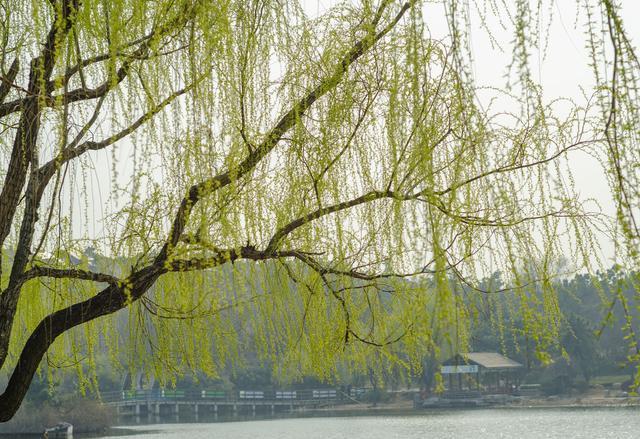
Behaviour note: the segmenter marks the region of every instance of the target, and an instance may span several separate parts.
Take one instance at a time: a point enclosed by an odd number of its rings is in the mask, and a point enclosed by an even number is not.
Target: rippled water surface
[[[302,418],[204,424],[169,424],[133,427],[136,439],[169,438],[207,439],[211,438],[242,439],[388,439],[394,438],[411,439],[439,439],[470,438],[477,439],[514,438],[530,439],[549,438],[566,439],[589,438],[640,439],[640,408],[599,409],[504,409],[426,412],[408,416],[377,416]]]

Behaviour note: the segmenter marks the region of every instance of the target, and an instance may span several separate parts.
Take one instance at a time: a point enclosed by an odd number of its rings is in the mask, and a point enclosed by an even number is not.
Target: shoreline
[[[481,407],[438,407],[416,408],[409,399],[401,399],[393,402],[381,403],[374,407],[366,403],[358,403],[336,406],[299,410],[274,416],[245,417],[237,418],[230,417],[215,421],[211,419],[203,419],[199,422],[188,421],[180,423],[192,423],[196,424],[211,423],[241,422],[322,417],[360,417],[383,416],[407,416],[436,415],[444,413],[485,410],[547,410],[630,409],[640,408],[640,397],[551,397],[549,398],[525,398],[505,403],[498,403]],[[136,427],[147,427],[152,431],[154,426],[173,422],[153,423],[114,425],[101,432],[78,432],[77,437],[102,437],[105,433],[113,435],[141,433]],[[2,432],[0,438],[41,437],[33,433],[19,432]]]
[[[351,404],[331,407],[301,410],[295,414],[337,414],[346,413],[350,415],[401,414],[413,413],[417,414],[442,411],[471,410],[511,409],[515,410],[522,409],[580,409],[629,408],[640,407],[640,397],[613,397],[609,398],[593,397],[553,397],[549,398],[531,398],[521,399],[504,403],[497,403],[479,407],[468,406],[452,407],[414,407],[413,401],[400,401],[389,403],[380,403],[375,407],[365,404]]]

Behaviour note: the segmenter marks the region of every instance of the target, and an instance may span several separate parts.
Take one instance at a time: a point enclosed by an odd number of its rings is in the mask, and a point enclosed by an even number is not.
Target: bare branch
[[[269,252],[275,250],[282,240],[286,236],[298,228],[314,220],[329,214],[345,210],[355,206],[385,198],[389,198],[401,200],[405,200],[409,198],[391,191],[373,191],[354,199],[322,208],[294,220],[276,231],[267,246],[265,251]]]
[[[101,150],[113,144],[129,135],[152,118],[170,104],[177,98],[189,92],[198,82],[194,82],[188,86],[173,93],[142,115],[129,126],[101,141],[87,141],[77,146],[78,141],[84,136],[90,127],[91,119],[83,128],[72,142],[54,158],[41,167],[39,171],[42,176],[42,184],[46,185],[57,169],[63,164],[89,151]],[[93,121],[97,115],[94,111]]]
[[[24,273],[25,281],[39,277],[46,277],[62,279],[73,279],[86,280],[114,285],[121,285],[121,280],[114,276],[103,273],[98,273],[86,270],[78,269],[61,269],[43,266],[35,266]]]
[[[123,46],[122,49],[115,51],[115,55],[111,53],[106,53],[94,56],[80,61],[73,66],[67,68],[64,74],[51,80],[47,88],[52,91],[55,88],[64,87],[74,75],[80,72],[85,68],[89,66],[109,59],[114,57],[131,58],[141,59],[139,54],[136,58],[136,51],[131,54],[126,54],[123,50],[146,42],[152,38],[155,32],[152,32]]]
[[[579,147],[602,142],[602,139],[591,139],[577,142],[559,149],[556,153],[548,157],[538,160],[532,162],[519,164],[517,163],[511,163],[480,174],[455,184],[445,189],[431,192],[436,195],[444,195],[476,181],[486,178],[493,175],[511,172],[518,170],[526,169],[539,166],[548,163],[552,162],[571,150]],[[423,194],[429,193],[429,191],[424,190]]]
[[[0,77],[1,84],[0,85],[0,105],[2,103],[14,85],[14,81],[17,74],[19,70],[19,60],[17,56],[13,61],[8,72],[6,77]]]

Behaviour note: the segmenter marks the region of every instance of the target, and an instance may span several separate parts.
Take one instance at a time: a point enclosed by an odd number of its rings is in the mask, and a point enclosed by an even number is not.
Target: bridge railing
[[[321,389],[273,390],[265,390],[243,389],[232,391],[228,391],[216,389],[192,389],[188,390],[180,389],[127,390],[111,392],[102,392],[101,397],[102,401],[110,403],[132,401],[200,401],[240,402],[247,401],[258,402],[262,401],[281,402],[289,401],[293,403],[314,402],[319,403],[323,402],[353,401],[355,396],[360,396],[365,393],[359,389],[356,393],[352,391],[348,394],[337,389],[323,388]]]

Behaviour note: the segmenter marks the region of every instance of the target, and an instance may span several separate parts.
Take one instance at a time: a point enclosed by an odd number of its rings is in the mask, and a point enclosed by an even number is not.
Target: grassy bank
[[[0,425],[0,434],[18,433],[29,434],[42,434],[45,428],[63,421],[71,423],[74,427],[74,433],[91,432],[103,432],[113,425],[115,415],[112,408],[105,406],[94,400],[84,399],[73,399],[54,406],[47,403],[25,403],[11,421]]]

